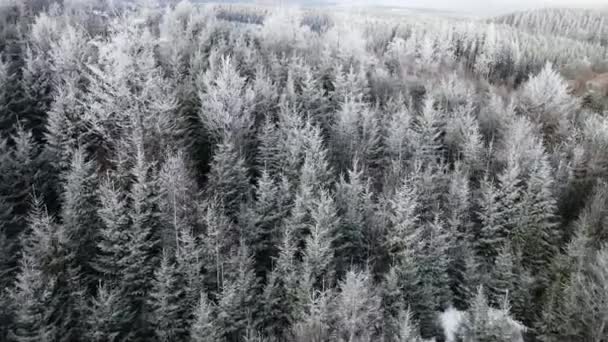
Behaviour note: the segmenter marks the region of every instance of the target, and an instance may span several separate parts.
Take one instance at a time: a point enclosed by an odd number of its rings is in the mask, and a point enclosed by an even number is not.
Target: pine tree
[[[426,163],[434,162],[442,157],[443,140],[444,134],[443,128],[444,122],[443,116],[435,107],[435,100],[429,96],[424,101],[422,107],[421,112],[417,117],[413,128],[416,134],[414,139],[415,149],[415,158]]]
[[[181,151],[169,156],[165,161],[159,173],[160,207],[166,227],[163,227],[161,236],[163,248],[169,252],[176,250],[179,246],[179,236],[183,230],[191,230],[196,227],[197,193],[197,185],[192,176],[186,161],[184,152]]]
[[[230,340],[237,340],[244,335],[247,329],[249,320],[253,311],[253,291],[256,285],[256,281],[252,263],[253,261],[246,247],[242,244],[238,252],[233,258],[228,268],[227,274],[232,275],[223,284],[221,294],[218,303],[216,324],[220,338]]]
[[[133,313],[134,321],[130,323],[131,329],[135,330],[136,337],[144,338],[149,332],[146,326],[145,318],[149,313],[149,308],[146,302],[147,296],[151,289],[152,281],[158,260],[158,247],[160,222],[159,218],[160,214],[158,199],[158,180],[149,162],[146,161],[141,141],[135,145],[137,149],[136,162],[131,172],[133,181],[128,197],[130,204],[128,214],[131,225],[127,235],[126,249],[128,253],[123,258],[124,267],[120,283],[121,293],[125,296],[127,308]]]
[[[156,271],[150,295],[149,303],[151,310],[150,322],[157,340],[162,342],[177,341],[183,340],[187,328],[183,326],[187,319],[181,315],[183,294],[175,263],[171,261],[169,256],[165,251],[161,260],[160,266]]]
[[[374,210],[374,204],[372,200],[372,194],[369,182],[363,179],[363,172],[359,170],[356,163],[348,173],[348,182],[343,175],[336,187],[336,205],[341,218],[337,236],[334,243],[338,276],[345,273],[345,269],[339,267],[349,265],[362,267],[366,258],[370,256],[369,246],[365,243],[371,236],[370,227]]]
[[[448,243],[447,254],[450,258],[447,272],[449,277],[450,285],[453,296],[453,303],[456,308],[461,309],[465,309],[468,302],[468,296],[466,289],[462,286],[465,281],[466,267],[466,257],[472,241],[474,240],[471,233],[472,228],[470,211],[471,203],[471,192],[469,178],[469,174],[457,163],[451,176],[446,201],[446,228],[448,232]]]
[[[299,284],[295,254],[296,250],[293,239],[293,234],[290,227],[285,227],[284,234],[275,267],[270,275],[266,286],[264,290],[264,309],[262,313],[261,326],[269,337],[278,339],[289,338],[292,326],[302,312],[300,300],[298,293]]]
[[[197,84],[201,106],[199,116],[214,141],[222,141],[231,136],[237,150],[246,147],[245,143],[252,127],[253,119],[251,112],[253,108],[254,94],[250,86],[246,85],[246,78],[240,76],[234,62],[230,56],[225,56],[220,59],[219,65],[213,63],[210,69],[198,77]]]
[[[415,187],[411,178],[407,177],[403,179],[390,204],[391,210],[390,225],[386,235],[388,239],[386,243],[391,257],[398,260],[401,255],[412,250],[414,244],[418,239],[420,233],[418,225],[418,189]]]
[[[304,313],[300,319],[295,325],[293,329],[294,340],[298,342],[321,342],[330,339],[330,308],[331,292],[328,290],[319,291],[310,289],[306,291],[306,301]]]
[[[99,342],[104,342],[124,340],[135,337],[125,330],[125,322],[132,322],[131,312],[125,307],[119,289],[110,287],[101,283],[98,287],[96,297],[92,299],[89,305],[86,318],[88,331],[86,336],[92,341]]]
[[[399,336],[400,326],[400,315],[404,308],[405,304],[403,300],[402,285],[397,268],[393,266],[387,272],[382,283],[381,292],[382,323],[383,335],[387,341],[398,341],[397,337]]]
[[[83,151],[75,151],[70,169],[64,177],[63,204],[61,213],[62,223],[57,229],[57,242],[56,253],[52,262],[51,268],[57,283],[57,288],[53,295],[54,315],[59,341],[69,341],[83,334],[85,328],[83,319],[84,311],[84,306],[83,296],[89,291],[93,291],[96,275],[91,264],[94,254],[90,252],[95,249],[95,240],[99,232],[100,222],[97,213],[97,187],[94,163],[85,160]]]
[[[180,310],[185,317],[190,317],[192,309],[196,307],[200,293],[204,288],[204,277],[203,273],[204,259],[204,244],[202,235],[195,236],[192,230],[182,230],[178,236],[178,247],[175,254],[177,272],[180,276],[181,281],[180,286],[183,293],[183,299]]]
[[[50,179],[44,179],[46,169],[43,164],[39,146],[30,131],[25,130],[21,124],[17,124],[14,134],[8,139],[0,137],[0,197],[4,203],[2,216],[4,228],[8,239],[12,240],[26,229],[26,219],[30,205],[29,201],[32,190],[47,196],[48,187],[43,180],[53,181]]]
[[[245,233],[248,235],[249,245],[252,246],[252,251],[254,255],[256,274],[263,279],[270,270],[272,266],[272,259],[277,256],[278,241],[280,237],[277,231],[281,222],[287,215],[287,210],[286,203],[282,203],[279,193],[279,187],[270,176],[267,170],[263,170],[258,182],[256,189],[256,200],[252,207],[248,211],[245,220],[248,226]]]
[[[17,277],[16,286],[14,296],[14,306],[16,309],[14,313],[14,326],[13,330],[9,335],[11,339],[18,342],[35,341],[49,342],[56,340],[57,327],[52,317],[53,313],[52,298],[55,285],[55,279],[46,275],[38,263],[29,255],[25,254],[20,261],[20,271]]]
[[[101,223],[97,213],[99,203],[97,193],[97,177],[95,163],[87,160],[83,150],[73,151],[73,157],[69,171],[66,175],[63,196],[63,206],[61,214],[62,222],[62,242],[66,251],[68,251],[67,259],[69,276],[81,285],[87,287],[93,285],[96,274],[90,265],[93,259],[91,251],[95,249],[95,242],[98,236]]]
[[[125,265],[124,261],[129,252],[126,248],[128,244],[128,233],[130,221],[128,214],[129,209],[127,199],[110,179],[102,180],[99,190],[99,205],[98,214],[102,222],[97,243],[97,253],[96,258],[92,264],[101,277],[109,284],[116,285],[123,273]]]
[[[380,306],[380,300],[372,287],[370,276],[368,272],[359,272],[349,271],[346,275],[344,281],[340,283],[340,292],[336,299],[336,327],[337,333],[340,339],[346,341],[366,341],[371,340],[376,322],[380,317],[378,313]]]
[[[215,200],[204,204],[201,210],[202,214],[202,225],[205,231],[202,243],[203,253],[203,262],[205,273],[205,285],[210,292],[221,292],[224,280],[224,269],[225,265],[228,261],[226,254],[230,252],[236,238],[233,235],[233,228],[228,217],[226,217],[222,208]]]
[[[422,340],[418,331],[418,327],[413,318],[412,312],[408,308],[408,310],[400,312],[399,316],[399,329],[397,334],[394,338],[394,341],[401,342],[418,342]]]
[[[250,197],[249,192],[250,188],[248,172],[244,159],[240,156],[236,146],[230,140],[219,144],[211,165],[211,170],[208,179],[208,190],[211,196],[219,200],[229,217],[234,218],[244,201]]]
[[[200,298],[194,313],[194,320],[190,328],[190,337],[193,342],[211,342],[216,341],[219,337],[218,331],[214,321],[213,312],[213,308],[206,297],[206,293],[201,293]]]
[[[552,192],[553,186],[553,178],[551,174],[550,166],[547,160],[543,159],[537,163],[532,171],[526,188],[522,197],[522,211],[518,213],[521,220],[520,227],[524,242],[522,249],[524,265],[530,267],[531,271],[538,275],[542,283],[546,283],[547,279],[546,271],[548,270],[553,257],[557,252],[557,242],[560,238],[559,234],[555,231],[557,225],[556,210],[557,212],[556,202]]]
[[[503,226],[500,217],[500,204],[498,200],[498,192],[491,180],[486,177],[480,185],[479,211],[477,213],[480,222],[480,226],[476,238],[475,247],[479,256],[483,258],[483,264],[481,265],[483,274],[487,274],[491,268],[500,247],[504,240],[503,233]]]
[[[490,303],[496,306],[507,296],[509,297],[513,295],[514,289],[516,285],[516,274],[514,274],[514,257],[513,257],[511,245],[507,242],[501,249],[495,261],[495,265],[492,271],[490,278],[489,291]]]
[[[335,236],[339,221],[333,199],[327,193],[322,192],[319,198],[315,200],[313,211],[311,213],[312,223],[309,227],[309,234],[306,241],[303,259],[305,276],[304,282],[310,282],[312,288],[319,289],[329,286],[333,283],[334,274],[333,269],[333,261],[334,253],[331,247]]]

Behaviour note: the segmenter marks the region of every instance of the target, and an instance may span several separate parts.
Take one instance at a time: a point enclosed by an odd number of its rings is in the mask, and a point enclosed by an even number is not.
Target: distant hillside
[[[542,9],[515,13],[495,18],[494,22],[508,25],[536,34],[548,34],[558,36],[562,36],[570,38],[608,45],[608,11],[587,10],[579,9]]]

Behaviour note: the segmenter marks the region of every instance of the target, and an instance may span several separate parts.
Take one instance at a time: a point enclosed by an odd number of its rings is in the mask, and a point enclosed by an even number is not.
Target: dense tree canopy
[[[608,334],[608,94],[592,83],[584,95],[571,86],[584,70],[595,76],[608,72],[605,14],[571,10],[534,11],[485,20],[409,15],[356,15],[341,11],[241,5],[204,5],[181,1],[12,0],[0,4],[0,341],[185,341],[416,342],[428,339],[475,342],[502,341],[605,341]]]

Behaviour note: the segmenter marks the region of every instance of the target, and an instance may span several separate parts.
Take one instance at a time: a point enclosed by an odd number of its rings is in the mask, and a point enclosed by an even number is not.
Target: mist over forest
[[[424,2],[372,4],[309,2],[204,3],[192,0],[4,0],[0,7],[0,341],[17,342],[376,342],[607,342],[608,334],[608,12],[589,8],[603,4],[591,1],[587,8],[565,8],[566,2]]]

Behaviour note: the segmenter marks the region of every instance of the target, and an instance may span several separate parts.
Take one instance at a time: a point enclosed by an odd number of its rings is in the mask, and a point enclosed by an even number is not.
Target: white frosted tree
[[[570,122],[579,106],[577,98],[570,94],[568,84],[555,68],[548,62],[539,74],[531,77],[527,83],[523,86],[520,96],[520,105],[524,114],[525,114],[534,122],[538,124],[543,128],[543,132],[548,141],[555,141],[566,133],[569,128]]]
[[[380,318],[379,314],[380,300],[372,286],[372,280],[370,274],[366,272],[361,272],[349,271],[346,275],[344,281],[340,283],[340,292],[336,298],[336,307],[335,311],[337,318],[336,327],[338,338],[342,341],[370,341],[374,332],[374,327],[376,323]]]
[[[246,82],[245,77],[240,76],[233,60],[230,56],[224,56],[219,60],[219,65],[213,64],[210,69],[198,77],[197,85],[201,106],[199,114],[200,119],[209,133],[213,141],[221,141],[231,137],[239,149],[244,148],[252,128],[254,120],[252,114],[255,95],[251,88]]]

